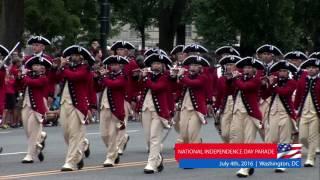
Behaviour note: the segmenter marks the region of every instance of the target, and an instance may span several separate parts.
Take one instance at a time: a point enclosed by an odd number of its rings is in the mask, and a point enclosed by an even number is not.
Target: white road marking
[[[132,133],[139,132],[139,130],[129,130],[125,132],[129,133]],[[90,133],[85,134],[87,135],[97,135],[101,133],[99,132],[94,132]]]
[[[0,156],[16,155],[19,154],[25,154],[28,152],[14,152],[10,153],[4,153],[0,154]],[[99,132],[94,132],[90,133],[85,134],[87,135],[96,135],[101,133]],[[139,130],[128,130],[127,133],[132,133],[139,132]],[[11,132],[12,131],[8,131],[7,133]],[[4,133],[3,131],[2,133]]]
[[[21,154],[25,154],[28,152],[14,152],[12,153],[4,153],[0,154],[0,156],[5,156],[12,155]]]
[[[0,132],[0,134],[5,134],[13,132],[11,131],[3,131],[5,132]]]

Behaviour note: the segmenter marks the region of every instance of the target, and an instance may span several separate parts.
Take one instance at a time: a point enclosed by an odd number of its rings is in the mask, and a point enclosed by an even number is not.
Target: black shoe
[[[254,168],[250,168],[248,173],[249,175],[250,176],[254,174],[255,170]]]
[[[115,164],[119,164],[120,160],[120,157],[119,154],[115,160]]]
[[[90,155],[90,144],[88,144],[88,148],[86,149],[84,153],[86,158],[88,158]]]
[[[3,149],[3,147],[0,147],[0,153],[2,153]]]
[[[41,163],[44,159],[44,156],[42,152],[42,151],[38,154],[38,158],[40,161]]]
[[[71,168],[63,168],[65,167],[61,168],[61,171],[73,171],[73,169]]]
[[[249,176],[239,173],[238,172],[237,177],[241,178],[245,178]]]
[[[154,170],[152,170],[144,169],[144,173],[147,174],[154,174],[155,173]]]
[[[304,164],[304,167],[315,167],[311,164]]]
[[[103,167],[114,167],[114,165],[112,164],[107,163],[109,164],[103,164]]]
[[[81,160],[78,164],[77,162],[77,166],[78,170],[81,170],[84,166],[84,162],[82,158]]]
[[[28,164],[33,163],[33,160],[22,160],[23,165],[24,164]]]
[[[158,172],[162,172],[164,168],[163,163],[161,163],[157,168]]]
[[[158,173],[159,172],[163,171],[164,168],[163,163],[163,158],[161,154],[160,155],[161,161],[159,166],[157,168]]]
[[[275,173],[284,173],[285,171],[281,169],[275,169]]]

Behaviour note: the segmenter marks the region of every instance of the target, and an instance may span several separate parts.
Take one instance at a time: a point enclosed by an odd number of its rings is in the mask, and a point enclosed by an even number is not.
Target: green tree
[[[215,49],[218,47],[225,45],[231,45],[236,43],[237,28],[233,27],[231,22],[228,17],[224,16],[225,11],[223,7],[219,4],[221,2],[218,0],[195,0],[191,3],[194,8],[193,17],[198,34],[203,37],[203,42],[207,47],[211,49]]]
[[[130,25],[134,30],[138,31],[141,38],[142,48],[143,50],[145,47],[145,42],[147,35],[145,32],[145,29],[155,23],[155,17],[157,10],[158,4],[158,0],[135,0],[127,1],[123,0],[119,0],[117,1],[112,1],[111,3],[113,8],[112,15],[117,20],[123,25],[126,24],[130,24]]]
[[[317,50],[318,52],[320,49],[320,23],[319,25],[320,17],[319,9],[320,7],[320,1],[316,0],[303,0],[305,1],[298,0],[294,0],[294,13],[292,17],[293,21],[294,21],[293,28],[299,29],[299,34],[297,38],[299,39],[300,44],[300,48],[309,51]]]
[[[80,19],[79,17],[68,12],[66,8],[63,0],[25,0],[25,25],[26,31],[31,33],[29,34],[42,35],[50,39],[52,39],[57,36],[62,36],[64,39],[64,44],[75,43],[80,29]]]
[[[68,12],[69,13],[79,18],[80,22],[80,26],[78,39],[82,41],[89,41],[93,39],[93,38],[97,38],[98,34],[99,34],[98,9],[99,4],[97,0],[63,0],[65,4],[65,7]]]
[[[97,9],[97,0],[25,0],[25,30],[31,34],[42,35],[50,39],[60,36],[63,38],[63,48],[71,44],[78,43],[84,41],[88,41],[92,38],[96,36],[98,32]]]
[[[198,33],[204,37],[204,39],[210,39],[211,42],[206,42],[212,47],[216,48],[219,43],[232,44],[235,40],[237,33],[241,36],[240,50],[243,55],[252,55],[255,51],[256,48],[265,43],[270,43],[280,47],[284,51],[293,49],[299,46],[299,41],[297,37],[301,30],[298,28],[294,28],[292,18],[294,11],[294,3],[290,0],[262,0],[260,1],[252,0],[200,0],[202,4],[202,10],[198,9],[199,15],[195,18],[196,25],[198,29]],[[210,34],[210,30],[212,30],[213,34]],[[206,12],[208,9],[210,13]]]

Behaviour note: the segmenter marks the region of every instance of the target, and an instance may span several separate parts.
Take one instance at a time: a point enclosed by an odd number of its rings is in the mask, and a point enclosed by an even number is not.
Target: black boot
[[[41,163],[44,159],[44,156],[41,150],[39,154],[38,153],[38,158],[40,161]]]
[[[84,162],[82,158],[81,160],[78,164],[77,162],[77,166],[78,170],[81,170],[84,166]]]

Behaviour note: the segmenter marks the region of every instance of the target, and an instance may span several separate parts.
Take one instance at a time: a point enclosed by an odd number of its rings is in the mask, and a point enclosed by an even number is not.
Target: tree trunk
[[[161,6],[159,17],[159,48],[163,49],[168,52],[172,49],[174,40],[174,36],[178,26],[181,20],[181,18],[185,10],[186,4],[186,0],[174,0],[172,6],[168,5],[164,1],[160,1],[160,8]]]
[[[141,38],[141,50],[145,50],[145,38],[146,40],[145,35],[145,27],[141,27],[140,29],[139,27],[139,30]]]
[[[9,49],[10,49],[14,46],[16,42],[21,41],[22,41],[22,37],[24,25],[24,0],[2,0],[1,20],[0,21],[1,26],[0,31],[0,42]]]
[[[247,33],[241,33],[240,51],[240,53],[242,57],[249,56],[253,56],[255,52],[255,50],[252,46],[251,41],[249,39],[248,35],[245,34]]]
[[[173,28],[172,29],[171,17],[169,12],[167,13],[162,12],[160,13],[159,24],[159,48],[169,52],[172,48],[173,46],[174,34],[175,32]]]
[[[314,34],[313,39],[313,46],[312,50],[315,51],[320,51],[320,29],[317,29]]]
[[[186,33],[186,24],[179,24],[177,28],[176,35],[176,45],[185,45]]]

